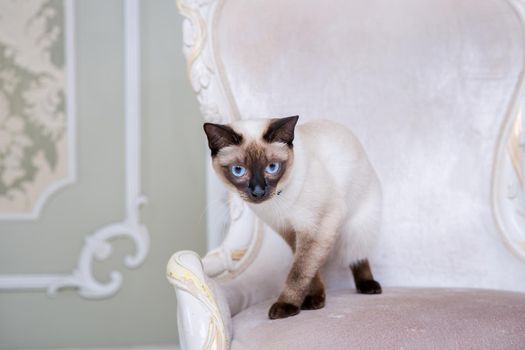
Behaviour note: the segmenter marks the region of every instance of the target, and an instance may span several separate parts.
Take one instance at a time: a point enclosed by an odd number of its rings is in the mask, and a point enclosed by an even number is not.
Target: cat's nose
[[[251,193],[254,198],[260,198],[264,196],[265,194],[265,190],[261,187],[262,186],[256,185],[254,189],[251,190]]]

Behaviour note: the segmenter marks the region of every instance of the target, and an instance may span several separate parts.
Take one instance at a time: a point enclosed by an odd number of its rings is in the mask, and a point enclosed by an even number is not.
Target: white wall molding
[[[103,283],[95,278],[93,271],[93,260],[106,260],[112,253],[112,247],[110,241],[116,238],[127,238],[133,241],[136,249],[135,254],[125,257],[125,265],[129,268],[136,268],[144,261],[149,249],[149,234],[147,229],[140,221],[139,208],[145,201],[145,197],[141,195],[140,160],[140,61],[139,0],[128,0],[124,3],[125,19],[125,73],[126,78],[125,103],[125,165],[126,169],[125,190],[126,215],[123,220],[101,228],[86,237],[76,267],[71,274],[38,274],[16,275],[0,275],[0,290],[46,290],[49,295],[54,295],[60,288],[76,288],[81,296],[88,298],[101,298],[113,296],[122,285],[123,279],[122,274],[118,271],[111,271],[109,282]],[[72,15],[72,8],[73,0],[67,0],[68,15]],[[68,27],[68,35],[72,33]],[[68,21],[69,26],[73,23]]]

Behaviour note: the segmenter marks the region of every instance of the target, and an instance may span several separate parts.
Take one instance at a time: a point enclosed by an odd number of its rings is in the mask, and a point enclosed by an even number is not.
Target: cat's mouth
[[[271,197],[267,196],[269,197],[261,198],[248,198],[247,201],[254,204],[258,204],[266,201]]]
[[[258,204],[266,201],[270,199],[271,197],[270,195],[266,195],[263,197],[259,197],[245,196],[248,198],[244,198],[249,202],[254,204]]]
[[[241,195],[244,200],[250,203],[257,204],[264,202],[272,198],[274,193],[272,192],[274,191],[268,191],[256,193],[253,193],[253,191],[246,191]]]

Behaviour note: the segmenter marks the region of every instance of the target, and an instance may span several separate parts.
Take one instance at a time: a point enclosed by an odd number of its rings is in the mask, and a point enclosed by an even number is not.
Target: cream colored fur
[[[299,235],[307,235],[314,241],[330,250],[330,260],[335,260],[347,266],[351,263],[368,256],[375,243],[380,230],[381,206],[381,188],[376,174],[358,140],[345,126],[331,121],[323,120],[299,124],[296,128],[293,146],[294,162],[289,175],[277,187],[281,194],[259,204],[249,203],[250,208],[266,223],[280,233],[292,229]],[[268,123],[268,120],[245,120],[231,124],[232,128],[248,140],[259,141]]]
[[[368,266],[367,258],[378,236],[381,212],[381,191],[378,179],[360,144],[350,131],[342,125],[329,121],[315,121],[296,126],[294,134],[292,129],[298,119],[290,117],[279,120],[262,119],[239,121],[229,125],[239,137],[221,136],[225,131],[224,127],[205,125],[211,149],[223,144],[213,159],[214,168],[221,179],[245,200],[258,217],[280,234],[291,247],[294,253],[294,260],[283,289],[277,301],[269,310],[269,318],[282,318],[297,314],[301,308],[316,309],[324,306],[325,296],[321,273],[324,266],[343,264],[349,268],[352,263],[365,264],[354,277],[356,282],[364,277],[370,280],[372,276]],[[247,193],[246,177],[239,182],[224,171],[240,163],[249,166],[266,166],[268,162],[280,162],[283,169],[279,179],[270,187],[267,197],[262,201],[253,201]],[[283,141],[267,143],[264,136],[267,132],[273,133],[276,129],[286,134]],[[380,292],[379,283],[372,281],[374,288],[360,286],[366,288],[361,292]],[[288,145],[293,137],[293,149]],[[227,146],[228,140],[237,141]]]

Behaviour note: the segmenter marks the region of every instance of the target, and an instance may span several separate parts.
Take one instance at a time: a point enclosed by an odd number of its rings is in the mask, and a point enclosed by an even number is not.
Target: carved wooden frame
[[[506,117],[501,126],[494,157],[492,176],[492,210],[497,227],[504,242],[511,252],[521,260],[525,261],[525,137],[523,131],[523,124],[522,111],[524,107],[525,95],[525,61],[519,77],[518,86],[506,112]],[[525,23],[525,2],[521,0],[508,0],[523,23]]]

